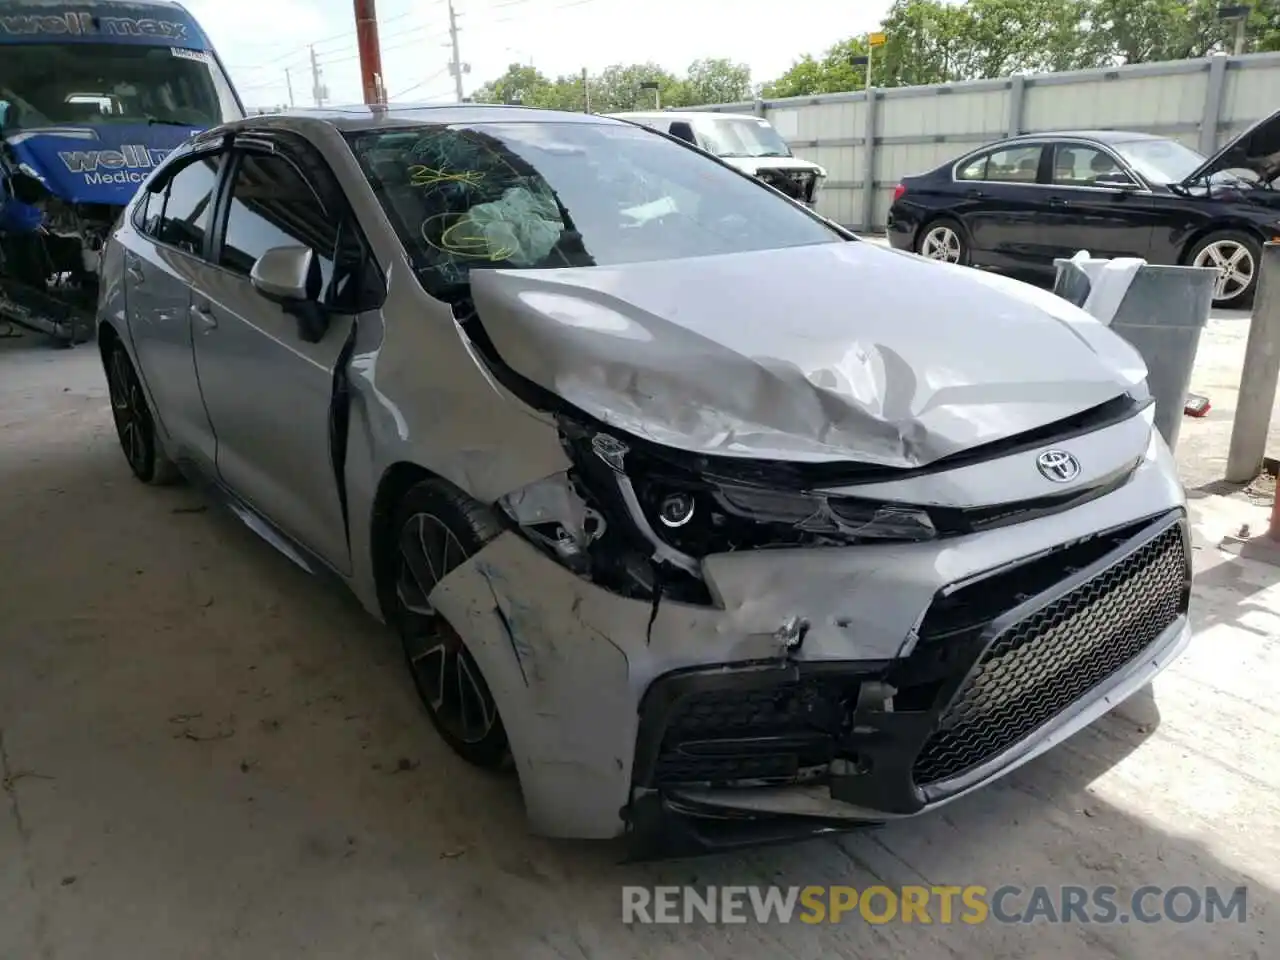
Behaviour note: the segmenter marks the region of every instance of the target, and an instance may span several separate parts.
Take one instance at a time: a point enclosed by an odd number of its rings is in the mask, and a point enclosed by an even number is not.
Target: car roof
[[[551,123],[594,123],[613,124],[619,122],[602,115],[495,104],[464,104],[441,105],[423,104],[359,105],[292,109],[285,111],[251,116],[231,122],[217,129],[225,131],[258,124],[267,121],[273,127],[305,126],[313,123],[324,123],[345,132],[400,126],[518,122]]]
[[[1117,130],[1055,130],[1029,134],[1024,134],[1001,142],[1015,143],[1025,141],[1040,141],[1050,139],[1070,139],[1091,140],[1102,143],[1116,143],[1146,140],[1163,140],[1168,138],[1140,132]]]
[[[729,113],[707,111],[631,111],[611,113],[606,115],[610,117],[629,120],[644,119],[659,119],[692,121],[714,119],[748,119],[754,121],[765,119],[751,114]]]

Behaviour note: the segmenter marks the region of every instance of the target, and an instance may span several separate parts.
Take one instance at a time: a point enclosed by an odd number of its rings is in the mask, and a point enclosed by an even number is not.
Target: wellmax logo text
[[[67,12],[69,13],[44,15],[32,14],[0,17],[0,32],[12,35],[88,36],[153,37],[174,41],[188,40],[186,23],[156,19],[112,16],[99,16],[86,12]]]
[[[117,149],[60,152],[59,157],[70,172],[83,175],[86,184],[112,184],[142,183],[151,169],[163,161],[170,151],[161,149],[152,149],[142,145],[126,144]]]

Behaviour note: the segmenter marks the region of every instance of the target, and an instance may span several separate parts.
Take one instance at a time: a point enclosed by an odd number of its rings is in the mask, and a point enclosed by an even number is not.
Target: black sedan
[[[1138,256],[1158,264],[1195,264],[1219,269],[1215,306],[1246,307],[1255,293],[1261,244],[1280,237],[1280,192],[1272,184],[1280,174],[1280,115],[1278,111],[1208,158],[1176,141],[1132,132],[1094,131],[1025,135],[990,144],[924,174],[907,177],[896,187],[887,230],[892,245],[937,260],[1014,271],[1051,272],[1054,259],[1085,250],[1098,257]]]

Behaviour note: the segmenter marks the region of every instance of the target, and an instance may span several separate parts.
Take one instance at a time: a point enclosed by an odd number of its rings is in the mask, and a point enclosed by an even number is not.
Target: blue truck
[[[244,115],[244,108],[207,36],[189,11],[167,0],[100,0],[75,3],[64,0],[0,0],[0,316],[72,344],[92,336],[99,256],[105,237],[138,187],[168,152],[197,132]]]

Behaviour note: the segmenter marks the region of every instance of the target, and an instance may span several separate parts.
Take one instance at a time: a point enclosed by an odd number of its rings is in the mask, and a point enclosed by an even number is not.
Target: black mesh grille
[[[1175,525],[1071,592],[1044,607],[999,635],[984,651],[975,670],[942,717],[915,761],[913,774],[918,785],[948,779],[994,757],[1039,728],[1145,650],[1186,608],[1187,587],[1186,556],[1182,528]]]
[[[793,781],[804,768],[828,763],[834,754],[836,738],[852,701],[856,699],[859,679],[814,678],[790,681],[756,689],[712,689],[691,694],[679,700],[664,730],[654,773],[655,784],[702,783],[724,784],[746,780]]]

